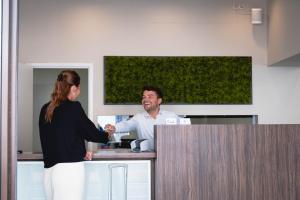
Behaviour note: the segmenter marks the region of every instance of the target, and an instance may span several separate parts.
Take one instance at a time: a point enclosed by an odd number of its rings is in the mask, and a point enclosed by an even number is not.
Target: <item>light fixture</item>
[[[251,11],[251,23],[254,24],[262,24],[262,9],[260,8],[252,8]]]

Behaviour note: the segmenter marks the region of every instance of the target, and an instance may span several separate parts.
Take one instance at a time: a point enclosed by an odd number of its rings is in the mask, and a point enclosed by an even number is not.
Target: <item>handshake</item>
[[[115,133],[116,129],[114,125],[108,124],[106,124],[104,128],[104,131],[108,133],[109,135],[113,135],[111,134]]]

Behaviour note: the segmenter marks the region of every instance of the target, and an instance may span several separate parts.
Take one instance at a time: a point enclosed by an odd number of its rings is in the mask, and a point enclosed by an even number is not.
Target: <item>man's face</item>
[[[162,99],[157,96],[156,92],[152,91],[147,91],[146,89],[143,93],[142,102],[142,104],[144,108],[147,112],[155,110],[159,107],[162,101]]]

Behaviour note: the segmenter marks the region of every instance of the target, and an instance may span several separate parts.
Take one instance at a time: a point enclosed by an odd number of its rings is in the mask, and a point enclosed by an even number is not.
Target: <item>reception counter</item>
[[[149,152],[135,153],[130,151],[130,149],[102,149],[95,153],[94,153],[92,161],[85,161],[86,179],[85,200],[122,200],[126,196],[128,200],[150,200],[154,198],[154,183],[153,178],[154,160],[156,156],[156,152]],[[43,188],[43,173],[44,171],[42,158],[42,154],[36,153],[23,153],[18,155],[17,190],[17,200],[45,200],[45,194]]]
[[[134,153],[127,149],[104,149],[94,154],[93,161],[86,161],[87,177],[87,193],[86,200],[92,199],[107,200],[115,199],[122,200],[125,196],[129,200],[197,200],[201,199],[206,200],[271,200],[278,199],[298,200],[300,196],[300,125],[160,125],[155,127],[155,152]],[[41,154],[28,154],[24,153],[18,155],[18,200],[43,199],[42,182],[43,163]],[[30,196],[36,192],[37,196]],[[127,184],[123,186],[120,181]],[[28,183],[28,179],[33,182]],[[114,195],[109,197],[109,193]],[[26,189],[33,192],[25,191]],[[123,180],[127,177],[127,181]],[[109,180],[113,180],[112,184]]]
[[[133,152],[129,149],[101,149],[99,150],[93,154],[93,159],[91,160],[148,160],[155,159],[157,153],[153,152],[145,152],[137,153]],[[18,154],[18,161],[42,161],[43,157],[41,153],[40,153],[24,152],[26,153]]]
[[[155,200],[162,200],[233,200],[300,200],[300,125],[173,125],[156,127],[156,150],[155,173]]]

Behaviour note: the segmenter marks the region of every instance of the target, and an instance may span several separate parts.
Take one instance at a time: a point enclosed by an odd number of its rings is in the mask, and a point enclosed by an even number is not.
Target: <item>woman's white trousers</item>
[[[84,200],[84,195],[85,175],[84,162],[74,162],[72,163],[61,163],[57,164],[50,168],[45,168],[44,181],[44,186],[46,194],[47,200]]]

